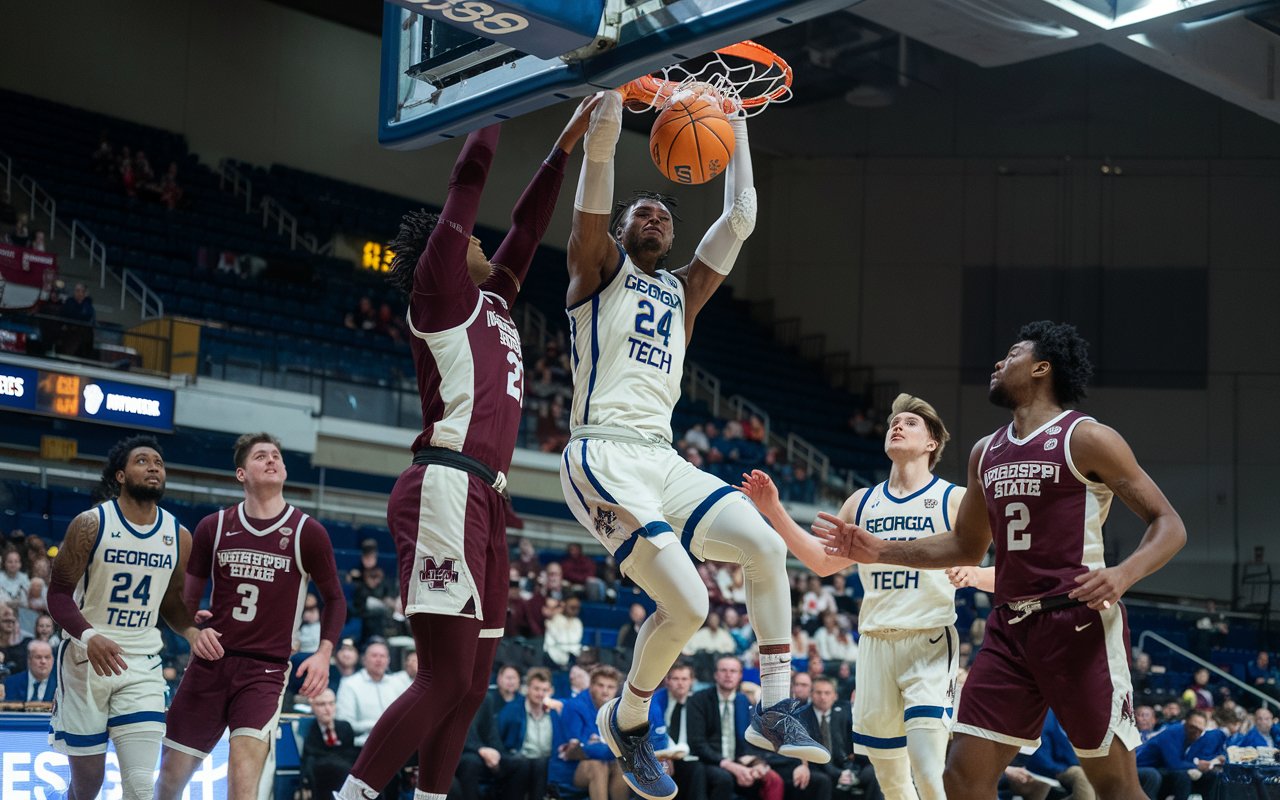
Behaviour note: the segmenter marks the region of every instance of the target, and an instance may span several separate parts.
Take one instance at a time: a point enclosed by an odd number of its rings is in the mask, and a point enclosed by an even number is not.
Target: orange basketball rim
[[[715,92],[722,97],[725,112],[730,115],[741,109],[743,114],[750,116],[760,112],[769,104],[790,99],[793,74],[790,65],[770,49],[750,39],[714,51],[709,61],[694,70],[679,64],[636,78],[619,88],[627,108],[633,111],[652,109],[663,110],[680,90],[685,89]]]

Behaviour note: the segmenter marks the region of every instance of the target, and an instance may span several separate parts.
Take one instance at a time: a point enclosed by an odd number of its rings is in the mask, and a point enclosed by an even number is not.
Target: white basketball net
[[[779,67],[777,63],[763,63],[734,55],[714,51],[703,59],[662,68],[651,76],[661,84],[648,105],[628,104],[631,111],[664,110],[676,100],[711,94],[722,99],[724,112],[729,115],[738,112],[747,117],[758,114],[771,104],[786,102],[792,98],[792,91],[789,82],[790,72]]]

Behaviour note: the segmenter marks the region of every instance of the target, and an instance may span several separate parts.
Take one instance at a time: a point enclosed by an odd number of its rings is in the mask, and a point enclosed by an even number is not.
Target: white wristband
[[[98,635],[98,632],[92,628],[88,628],[81,633],[80,640],[81,644],[87,647],[88,643],[93,637]]]

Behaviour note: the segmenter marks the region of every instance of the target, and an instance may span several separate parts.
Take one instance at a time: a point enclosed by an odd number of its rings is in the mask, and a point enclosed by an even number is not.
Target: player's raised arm
[[[600,285],[613,275],[620,263],[617,243],[609,227],[614,195],[614,155],[621,129],[622,97],[618,91],[608,90],[599,94],[599,99],[591,114],[584,141],[584,157],[575,198],[575,208],[568,248],[569,287],[565,303],[571,307],[596,292]]]
[[[854,562],[850,559],[828,553],[824,545],[826,540],[816,537],[799,526],[788,514],[780,501],[776,486],[768,474],[760,470],[753,470],[750,474],[743,474],[743,482],[738,488],[748,495],[794,555],[812,571],[825,577],[852,566]],[[851,522],[858,502],[867,489],[860,489],[846,501],[839,514],[840,518]]]
[[[490,260],[494,270],[481,288],[499,293],[509,304],[513,303],[526,277],[535,252],[544,235],[554,213],[564,175],[564,169],[568,156],[586,132],[593,110],[599,102],[599,95],[592,95],[580,103],[547,158],[543,161],[513,209],[510,230]]]
[[[757,212],[757,200],[745,117],[737,115],[730,118],[735,138],[735,149],[725,176],[724,207],[722,214],[710,227],[695,251],[695,258],[688,266],[674,272],[686,282],[686,340],[690,337],[697,314],[731,272],[743,243],[754,230]]]
[[[76,516],[71,522],[52,566],[51,579],[48,595],[48,609],[51,616],[67,635],[85,645],[89,660],[98,675],[121,674],[128,668],[118,644],[107,637],[96,632],[84,617],[74,596],[75,588],[83,577],[99,536],[99,512],[94,508]]]
[[[187,639],[194,654],[206,660],[215,660],[222,657],[223,649],[218,640],[220,634],[210,628],[197,628],[193,615],[184,598],[184,585],[188,562],[192,548],[192,536],[185,527],[178,526],[179,550],[178,562],[174,567],[164,596],[161,601],[160,614],[167,624],[177,633]]]
[[[851,559],[859,563],[887,563],[923,569],[944,569],[955,566],[976,565],[982,560],[991,542],[991,533],[978,468],[987,441],[986,437],[977,443],[971,453],[968,472],[968,486],[957,512],[952,536],[930,536],[909,541],[889,541],[873,536],[857,525],[822,512],[812,527],[813,533],[827,541],[826,550],[829,554]]]
[[[1087,479],[1104,483],[1148,526],[1136,550],[1122,562],[1112,567],[1093,570],[1075,578],[1080,586],[1069,593],[1070,597],[1083,601],[1096,610],[1117,603],[1128,587],[1162,567],[1186,544],[1185,525],[1162,491],[1138,463],[1130,447],[1121,435],[1110,427],[1091,421],[1085,421],[1078,425],[1071,438],[1071,455],[1076,467]]]

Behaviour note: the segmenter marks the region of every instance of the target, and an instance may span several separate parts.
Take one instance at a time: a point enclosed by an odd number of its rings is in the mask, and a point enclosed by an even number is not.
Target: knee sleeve
[[[152,800],[154,787],[153,780],[155,767],[160,753],[162,733],[155,731],[141,730],[117,734],[112,737],[118,759],[124,800]]]
[[[688,641],[706,619],[709,606],[706,590],[688,555],[679,547],[669,546],[660,550],[642,540],[635,549],[628,576],[657,602],[657,611],[646,620],[638,633],[628,682],[635,688],[644,691],[652,691],[660,684]]]
[[[945,765],[946,751],[949,735],[945,729],[937,727],[907,729],[907,744],[912,775],[921,800],[945,800],[946,796],[942,778]]]
[[[711,560],[737,563],[742,566],[747,583],[747,602],[750,621],[760,645],[778,645],[791,643],[790,588],[786,573],[785,562],[787,551],[783,541],[749,502],[729,502],[715,518],[704,537],[703,557]]]
[[[903,756],[889,758],[870,756],[874,768],[877,781],[886,800],[917,800],[918,796],[911,775],[910,758]]]

